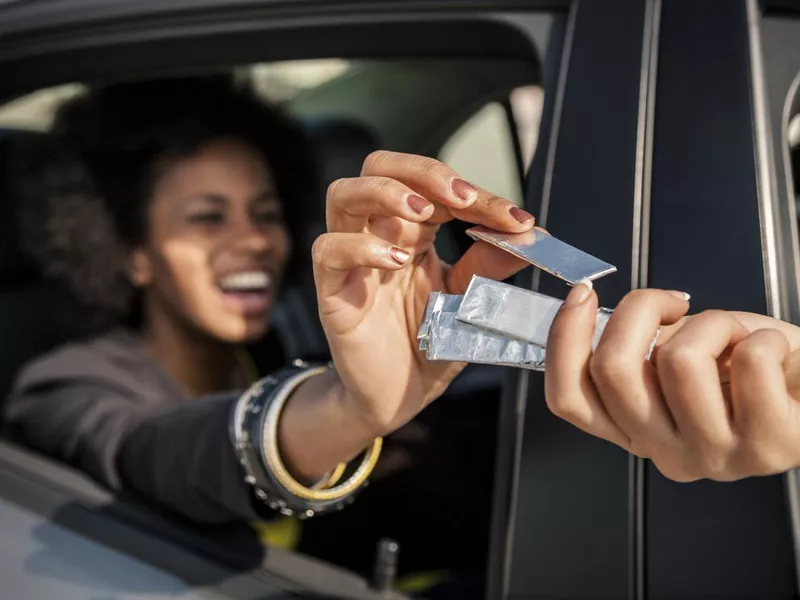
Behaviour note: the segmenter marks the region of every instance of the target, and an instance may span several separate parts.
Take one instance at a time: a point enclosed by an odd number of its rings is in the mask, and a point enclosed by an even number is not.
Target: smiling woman
[[[169,307],[196,325],[212,329],[224,326],[220,277],[240,272],[262,272],[278,285],[290,253],[291,229],[297,228],[310,197],[317,192],[312,155],[302,134],[285,118],[247,92],[230,92],[216,81],[177,80],[109,87],[76,97],[60,109],[50,136],[33,144],[19,164],[19,194],[29,199],[23,218],[28,249],[37,259],[44,271],[65,284],[95,322],[103,325],[142,317],[135,304],[140,299],[147,311]],[[247,342],[245,330],[221,335],[229,341]],[[264,333],[266,321],[250,332],[251,339]],[[64,198],[69,181],[69,201]]]
[[[154,292],[145,294],[146,314],[151,315],[150,331],[163,331],[169,318],[159,317],[158,313],[170,307],[178,311],[196,327],[207,331],[220,340],[235,343],[248,342],[259,338],[266,332],[269,312],[290,251],[290,237],[284,222],[279,192],[274,178],[257,152],[251,147],[234,139],[211,142],[196,154],[177,163],[159,178],[153,189],[149,212],[150,230],[146,242],[132,253],[131,279],[136,287]]]
[[[182,398],[215,394],[245,387],[254,376],[238,348],[264,336],[278,288],[290,258],[292,228],[297,228],[304,206],[316,191],[311,154],[301,133],[276,110],[224,79],[172,80],[105,87],[73,96],[58,110],[50,134],[34,141],[21,152],[16,165],[22,224],[27,248],[45,277],[63,286],[96,332],[90,342],[68,346],[33,363],[21,374],[15,397],[6,405],[6,418],[27,443],[79,466],[114,489],[128,484],[170,507],[200,520],[224,520],[234,514],[253,517],[260,513],[239,493],[239,500],[220,507],[198,502],[180,486],[176,489],[151,470],[156,461],[141,454],[160,428],[155,423]],[[151,451],[161,459],[168,450],[155,444]],[[227,438],[227,427],[223,419],[217,432]]]
[[[269,334],[271,313],[283,281],[294,273],[292,245],[309,199],[317,192],[312,155],[302,133],[276,109],[263,104],[251,91],[225,78],[161,80],[94,88],[70,99],[57,111],[51,132],[34,141],[19,157],[17,199],[23,211],[23,239],[45,278],[62,285],[96,328],[88,340],[64,346],[26,365],[4,410],[5,421],[27,445],[78,467],[113,490],[128,491],[199,522],[274,521],[284,516],[310,516],[343,508],[365,484],[382,450],[382,437],[404,426],[445,390],[464,365],[427,363],[416,350],[416,330],[431,290],[463,291],[475,271],[500,280],[514,274],[525,263],[489,245],[476,245],[450,268],[432,251],[439,226],[457,218],[514,233],[531,229],[534,218],[511,202],[473,186],[439,161],[409,154],[375,152],[364,161],[362,176],[338,181],[327,190],[327,233],[318,238],[311,253],[321,319],[334,365],[270,364],[270,376],[260,379],[244,348]]]

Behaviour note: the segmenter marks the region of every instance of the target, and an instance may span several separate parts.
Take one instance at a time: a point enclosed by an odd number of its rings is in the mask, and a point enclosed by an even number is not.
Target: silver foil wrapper
[[[418,335],[420,349],[424,351],[428,360],[462,362],[518,367],[543,371],[545,363],[545,349],[541,346],[511,338],[461,322],[456,318],[463,296],[443,294],[435,291],[430,297]]]
[[[545,347],[552,322],[564,301],[532,291],[478,276],[474,276],[460,305],[457,315],[459,321],[500,334]],[[605,308],[600,308],[597,312],[594,345],[596,347],[613,312]]]
[[[420,350],[425,352],[428,360],[437,360],[513,366],[535,370],[544,370],[548,335],[554,319],[563,304],[561,300],[514,286],[476,276],[463,296],[448,295],[437,292],[431,294],[418,334]],[[473,239],[496,246],[573,285],[585,280],[594,280],[617,271],[614,266],[574,247],[537,228],[520,234],[508,234],[478,226],[466,231]],[[613,311],[601,307],[597,312],[593,348],[597,347]],[[657,333],[645,358],[649,359],[658,337]]]
[[[555,298],[507,284],[475,276],[465,295],[449,295],[436,292],[431,294],[418,335],[420,350],[424,351],[428,360],[476,363],[516,367],[542,371],[546,363],[546,344],[552,322],[563,302]],[[613,312],[601,307],[597,313],[594,341],[596,347]],[[658,337],[657,333],[645,358],[649,359]]]
[[[617,271],[616,267],[568,244],[537,227],[519,234],[503,233],[480,226],[468,229],[466,233],[475,240],[491,244],[510,253],[527,262],[573,285],[585,280],[594,280]]]

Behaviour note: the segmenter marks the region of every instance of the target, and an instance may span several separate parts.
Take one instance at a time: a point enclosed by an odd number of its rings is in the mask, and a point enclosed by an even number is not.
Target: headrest
[[[318,162],[320,182],[323,193],[329,184],[338,179],[359,176],[365,158],[371,153],[380,148],[381,143],[376,133],[362,123],[339,117],[315,117],[301,117],[301,123],[314,146]],[[310,245],[325,229],[325,199],[323,195],[307,220],[306,239],[302,241],[304,245]]]
[[[380,148],[380,141],[375,133],[368,127],[355,121],[337,117],[308,117],[301,120],[302,124],[309,135],[317,150],[320,163],[322,181],[326,186],[336,179],[347,177],[353,177],[359,175],[363,161],[370,153]]]
[[[325,232],[325,202],[324,191],[330,183],[338,179],[359,176],[365,158],[380,147],[380,141],[377,135],[365,126],[357,122],[335,117],[300,118],[300,120],[315,150],[323,192],[304,220],[304,238],[297,241],[296,249],[309,250],[315,239]],[[281,340],[288,353],[293,356],[301,356],[314,360],[320,360],[328,355],[327,342],[317,316],[316,296],[312,272],[308,269],[295,275],[295,285],[284,290],[285,300],[278,308],[274,317],[276,324],[283,323],[281,330],[291,333]]]

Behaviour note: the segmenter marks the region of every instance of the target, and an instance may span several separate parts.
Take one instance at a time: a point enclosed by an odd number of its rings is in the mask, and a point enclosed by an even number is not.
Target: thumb
[[[465,253],[452,267],[449,271],[447,281],[447,289],[449,293],[460,294],[466,290],[473,276],[477,275],[499,281],[509,278],[530,265],[521,259],[506,251],[487,243],[479,241],[473,244]]]
[[[562,361],[566,355],[570,357],[567,362],[576,368],[586,362],[592,354],[598,304],[598,299],[591,282],[587,281],[578,284],[571,290],[553,321],[548,337],[547,362],[557,367]]]

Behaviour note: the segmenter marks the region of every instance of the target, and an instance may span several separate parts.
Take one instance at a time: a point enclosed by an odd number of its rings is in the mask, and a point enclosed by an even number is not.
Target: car
[[[482,185],[517,201],[558,237],[614,264],[618,271],[595,285],[603,304],[611,307],[629,290],[647,286],[690,291],[694,310],[713,308],[749,310],[800,323],[799,249],[795,203],[800,121],[800,4],[786,0],[349,0],[101,0],[14,0],[0,3],[0,224],[0,397],[5,397],[18,369],[28,359],[80,334],[76,322],[59,311],[58,293],[40,281],[19,250],[8,157],[16,142],[46,128],[48,109],[87,84],[181,73],[236,73],[260,83],[306,127],[320,155],[324,180],[355,175],[365,155],[378,147],[439,157]],[[491,427],[470,439],[471,456],[494,467],[436,511],[442,519],[462,514],[481,497],[490,498],[485,531],[464,521],[458,538],[443,540],[453,553],[474,537],[485,550],[484,578],[453,593],[502,600],[529,598],[667,598],[693,596],[789,598],[800,594],[800,478],[797,472],[730,483],[677,484],[664,478],[650,463],[576,430],[548,413],[541,373],[471,365],[435,407],[441,427],[477,415]],[[0,510],[3,586],[17,598],[383,598],[411,595],[333,561],[260,545],[247,527],[200,528],[131,498],[113,496],[68,467],[39,456],[6,437],[0,443]],[[316,316],[312,281],[306,273],[284,297],[275,327],[289,354],[323,357],[327,350]],[[563,298],[563,282],[528,269],[514,283]],[[470,242],[454,224],[437,239],[437,251],[449,260],[458,257]],[[323,194],[316,212],[309,213],[306,246],[324,229]],[[357,504],[337,516],[346,532],[357,520]],[[318,553],[336,555],[335,540]]]

